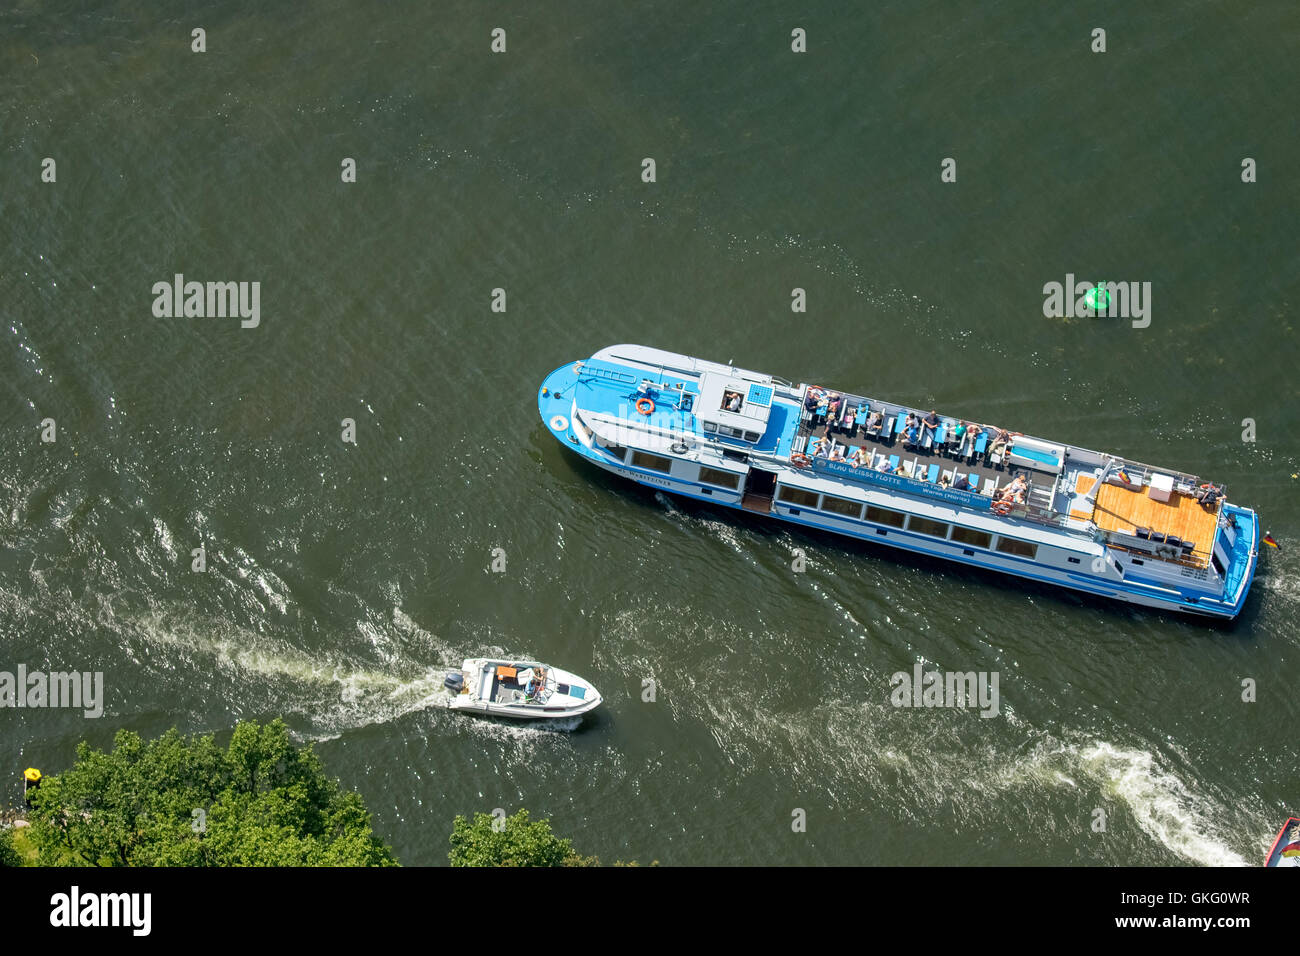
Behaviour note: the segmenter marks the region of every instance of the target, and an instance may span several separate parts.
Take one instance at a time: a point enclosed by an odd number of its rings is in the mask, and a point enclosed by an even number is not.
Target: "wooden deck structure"
[[[1194,543],[1193,558],[1198,565],[1208,563],[1217,525],[1219,506],[1207,511],[1193,496],[1173,492],[1168,502],[1157,501],[1142,490],[1134,490],[1124,486],[1107,483],[1098,493],[1091,517],[1071,509],[1072,517],[1090,517],[1103,530],[1132,534],[1140,527]],[[1078,494],[1088,494],[1097,480],[1094,476],[1080,475],[1075,489]]]

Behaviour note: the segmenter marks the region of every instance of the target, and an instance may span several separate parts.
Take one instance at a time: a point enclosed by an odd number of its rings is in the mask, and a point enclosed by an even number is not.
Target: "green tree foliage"
[[[83,742],[78,746],[76,763],[67,771],[44,779],[32,798],[30,834],[42,865],[157,866],[335,866],[398,865],[390,849],[372,834],[370,815],[358,794],[344,791],[325,775],[321,762],[310,747],[300,749],[290,741],[287,727],[278,719],[264,726],[248,721],[237,726],[228,748],[222,750],[212,736],[185,738],[174,729],[148,743],[130,731],[118,731],[111,752],[96,751]]]
[[[14,845],[14,839],[15,831],[10,828],[2,828],[0,832],[0,867],[17,867],[23,865],[22,857]]]
[[[493,826],[497,818],[487,813],[478,813],[471,819],[459,815],[454,819],[449,858],[452,866],[586,866],[599,865],[595,857],[583,857],[574,851],[570,840],[554,836],[548,820],[531,821],[527,809],[522,809]]]

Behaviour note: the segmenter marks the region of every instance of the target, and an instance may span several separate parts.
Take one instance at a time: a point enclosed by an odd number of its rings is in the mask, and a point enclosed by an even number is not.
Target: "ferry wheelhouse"
[[[1122,601],[1213,618],[1234,618],[1242,608],[1256,569],[1261,529],[1254,511],[1228,503],[1225,488],[1193,475],[892,403],[637,345],[615,345],[550,372],[537,393],[540,416],[558,441],[599,467],[647,485],[713,503]]]

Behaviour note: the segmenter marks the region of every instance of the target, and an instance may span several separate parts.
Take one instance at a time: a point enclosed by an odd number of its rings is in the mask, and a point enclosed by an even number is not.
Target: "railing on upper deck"
[[[576,364],[578,374],[586,374],[624,384],[634,384],[638,381],[638,377],[631,373],[598,366],[590,369],[584,363],[580,362]]]
[[[1174,492],[1193,496],[1204,482],[1199,476],[1170,469],[1161,468],[1127,460],[1116,456],[1111,456],[1121,463],[1124,471],[1132,480],[1131,484],[1141,487],[1146,487],[1152,475],[1159,474],[1170,476],[1174,482]],[[1227,489],[1226,484],[1215,482],[1214,484],[1226,497]],[[1108,477],[1108,481],[1119,476],[1113,472]]]
[[[1114,542],[1109,532],[1103,532],[1104,543],[1109,547],[1139,556],[1144,560],[1152,559],[1200,570],[1209,567],[1210,559],[1208,555],[1201,556],[1194,552],[1189,555],[1169,555],[1150,552]]]
[[[1081,534],[1086,533],[1068,526],[1068,516],[1043,507],[1026,502],[1013,504],[1008,517],[1020,518],[1040,524],[1051,526]],[[1088,531],[1087,535],[1092,536],[1092,532]]]

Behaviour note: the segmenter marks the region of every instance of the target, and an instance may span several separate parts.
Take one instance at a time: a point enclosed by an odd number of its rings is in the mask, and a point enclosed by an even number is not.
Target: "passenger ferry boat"
[[[887,402],[638,345],[615,345],[550,372],[537,393],[540,416],[559,442],[603,469],[681,495],[1134,604],[1229,620],[1241,610],[1255,573],[1261,530],[1254,511],[1228,503],[1222,487],[1184,473]]]

